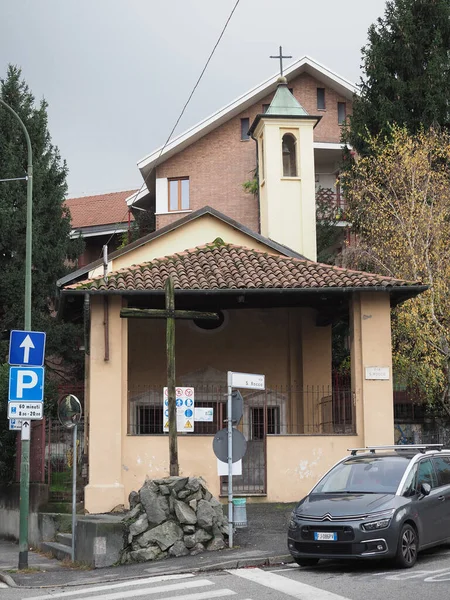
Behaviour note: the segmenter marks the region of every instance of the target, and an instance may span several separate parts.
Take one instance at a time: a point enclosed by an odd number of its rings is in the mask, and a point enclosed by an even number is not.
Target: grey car
[[[298,503],[291,516],[288,532],[288,548],[295,561],[301,566],[312,566],[322,559],[370,559],[386,557],[395,559],[399,567],[410,568],[416,563],[418,551],[450,541],[450,451],[442,449],[441,445],[384,446],[350,449],[351,454],[343,459],[327,472],[307,496]]]

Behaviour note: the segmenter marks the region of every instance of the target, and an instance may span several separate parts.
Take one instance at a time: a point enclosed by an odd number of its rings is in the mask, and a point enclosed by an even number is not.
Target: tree
[[[360,96],[355,96],[348,129],[342,135],[360,155],[370,151],[371,145],[366,142],[367,135],[389,134],[389,127],[394,123],[407,128],[410,133],[417,133],[422,127],[449,126],[450,64],[450,0],[393,0],[387,2],[384,18],[380,18],[368,30],[368,43],[362,50],[362,65],[365,75],[361,80]]]
[[[358,235],[358,243],[345,252],[345,265],[386,274],[390,276],[430,285],[429,290],[395,309],[393,324],[393,356],[396,375],[418,391],[423,398],[444,408],[450,417],[450,308],[448,301],[450,290],[450,156],[450,133],[434,129],[411,136],[405,127],[394,126],[387,136],[380,135],[367,138],[369,154],[356,160],[352,168],[343,175],[342,179],[349,205],[349,217]]]
[[[57,279],[68,271],[67,260],[75,257],[80,251],[79,242],[71,242],[69,235],[71,229],[69,212],[65,205],[67,166],[61,159],[57,148],[52,145],[48,128],[47,105],[44,99],[36,108],[34,98],[22,77],[19,67],[9,66],[6,78],[0,81],[0,96],[21,118],[30,135],[33,154],[33,216],[32,273],[32,329],[47,332],[47,356],[55,357],[52,363],[46,365],[50,370],[59,371],[58,363],[64,359],[73,363],[75,357],[82,358],[77,350],[77,339],[78,331],[75,326],[57,321],[54,317],[54,300]],[[21,181],[0,182],[0,270],[2,278],[0,288],[0,362],[6,362],[8,339],[8,332],[12,329],[23,329],[24,321],[25,243],[26,225],[26,181]],[[12,179],[26,175],[27,159],[27,149],[23,132],[17,119],[4,107],[0,105],[0,179]],[[1,427],[7,427],[7,419],[0,419]],[[5,432],[0,430],[0,438],[4,439]]]

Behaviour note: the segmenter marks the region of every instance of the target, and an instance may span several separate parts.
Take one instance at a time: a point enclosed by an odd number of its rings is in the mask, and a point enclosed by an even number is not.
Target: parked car
[[[410,568],[416,563],[418,551],[450,541],[450,451],[442,449],[442,445],[430,445],[415,445],[385,446],[350,449],[351,454],[340,461],[326,473],[309,494],[298,503],[291,516],[288,532],[288,548],[295,561],[301,566],[312,566],[322,559],[348,559],[352,558],[371,559],[384,557],[394,559],[400,567]]]

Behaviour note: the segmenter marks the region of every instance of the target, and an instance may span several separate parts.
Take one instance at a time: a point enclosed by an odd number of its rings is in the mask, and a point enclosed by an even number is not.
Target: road
[[[98,600],[210,600],[230,597],[236,600],[286,600],[293,598],[304,600],[408,600],[412,598],[448,600],[450,580],[450,548],[441,549],[421,555],[417,566],[408,570],[398,570],[386,563],[336,563],[324,561],[314,568],[301,569],[293,565],[263,569],[253,568],[196,574],[170,575],[101,584],[42,589],[9,588],[1,589],[0,596],[2,600]]]

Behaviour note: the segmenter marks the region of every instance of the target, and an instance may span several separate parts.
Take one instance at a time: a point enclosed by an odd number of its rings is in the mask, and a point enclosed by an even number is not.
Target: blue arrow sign
[[[44,360],[46,336],[45,332],[24,331],[12,330],[10,336],[9,359],[9,365],[43,366]]]
[[[9,389],[9,401],[36,402],[43,402],[44,390],[44,367],[20,367],[10,366]]]

